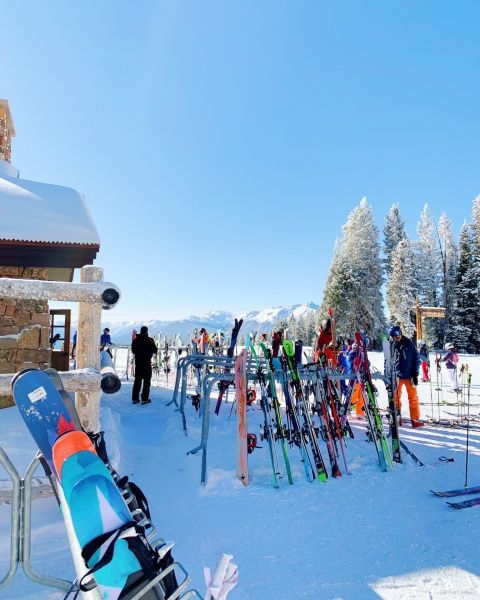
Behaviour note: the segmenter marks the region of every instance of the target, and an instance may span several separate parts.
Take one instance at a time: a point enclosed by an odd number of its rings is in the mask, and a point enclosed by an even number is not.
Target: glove
[[[412,381],[413,385],[417,386],[418,384],[418,374],[414,374],[412,378]]]

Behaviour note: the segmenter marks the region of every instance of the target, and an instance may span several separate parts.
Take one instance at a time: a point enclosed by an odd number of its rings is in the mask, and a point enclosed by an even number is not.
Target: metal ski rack
[[[46,586],[67,591],[71,589],[73,584],[69,581],[39,574],[33,570],[30,559],[31,551],[31,508],[32,488],[31,483],[33,475],[41,463],[37,455],[32,461],[22,478],[4,450],[0,446],[0,463],[12,481],[11,518],[10,563],[8,572],[0,581],[0,590],[4,589],[11,583],[15,576],[20,564],[26,577],[36,583]]]

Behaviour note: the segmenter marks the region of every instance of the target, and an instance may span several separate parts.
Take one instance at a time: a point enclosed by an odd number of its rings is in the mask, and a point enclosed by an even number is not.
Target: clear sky
[[[479,1],[305,1],[301,0],[175,1],[1,1],[0,97],[9,99],[17,130],[12,161],[26,178],[71,186],[85,194],[102,239],[97,263],[106,269],[106,279],[119,285],[124,296],[111,318],[174,318],[216,309],[239,311],[320,300],[334,244],[349,213],[366,194],[381,228],[390,205],[398,201],[412,236],[424,202],[429,204],[435,217],[445,210],[457,233],[464,219],[470,220],[472,200],[479,193],[480,5]]]

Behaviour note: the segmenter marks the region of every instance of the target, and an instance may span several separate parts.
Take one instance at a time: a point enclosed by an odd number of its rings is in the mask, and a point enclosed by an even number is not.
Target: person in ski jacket
[[[112,359],[113,355],[111,351],[109,346],[113,345],[111,339],[110,332],[109,328],[104,328],[103,333],[101,336],[100,341],[100,348],[101,350],[105,350],[109,354]]]
[[[108,344],[108,345],[112,345],[112,342],[109,328],[105,328],[101,336],[100,340],[100,344],[102,347]]]
[[[355,362],[358,355],[358,345],[356,342],[352,342],[346,356],[347,374],[352,376],[350,383],[351,392],[350,405],[355,411],[357,416],[364,416],[364,403],[362,395],[362,389],[357,380],[355,366],[356,368]]]
[[[322,321],[319,331],[319,334],[316,342],[314,354],[314,362],[316,363],[320,361],[325,362],[325,350],[328,345],[332,340],[333,338],[332,334],[331,321],[328,317]]]
[[[401,410],[401,398],[403,387],[405,387],[407,391],[411,424],[413,428],[421,427],[425,424],[419,420],[420,416],[419,401],[417,391],[419,368],[420,364],[417,350],[415,344],[408,338],[403,335],[401,329],[398,325],[393,325],[388,332],[389,336],[393,339],[392,360],[392,366],[396,380],[396,388],[394,392],[394,400],[396,409],[400,415],[399,424],[402,425]]]
[[[446,353],[440,360],[440,362],[445,362],[445,366],[447,371],[448,378],[453,392],[460,393],[461,389],[458,382],[457,375],[457,364],[459,360],[458,354],[456,349],[453,343],[447,343],[445,346]]]
[[[210,343],[210,336],[205,328],[201,328],[199,336],[194,340],[197,345],[198,353],[201,354],[206,354]]]
[[[422,371],[422,381],[426,382],[430,381],[429,370],[429,354],[426,342],[423,340],[417,340],[417,348],[420,362]]]
[[[324,351],[325,356],[327,365],[336,369],[338,365],[338,352],[335,344],[332,340],[327,346]]]
[[[148,327],[142,326],[139,333],[132,342],[131,346],[131,350],[135,360],[135,374],[132,392],[132,403],[138,403],[140,398],[140,390],[142,404],[146,404],[151,402],[149,396],[152,372],[152,357],[157,354],[158,350],[154,340],[148,336]]]

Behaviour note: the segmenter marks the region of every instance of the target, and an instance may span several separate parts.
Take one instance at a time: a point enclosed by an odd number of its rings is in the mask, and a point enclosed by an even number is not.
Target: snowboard
[[[235,364],[235,377],[236,399],[237,421],[237,475],[245,486],[249,485],[248,462],[247,424],[247,409],[246,386],[246,374],[247,352],[244,348],[237,358]]]
[[[46,372],[34,369],[29,369],[19,373],[12,382],[13,393],[17,407],[59,485],[59,494],[63,499],[61,507],[67,527],[71,531],[82,550],[82,557],[87,567],[96,564],[99,558],[107,556],[94,575],[100,594],[109,600],[131,597],[131,590],[137,591],[147,583],[146,573],[151,573],[151,564],[144,570],[132,548],[141,547],[140,556],[148,557],[151,551],[144,542],[128,507],[107,466],[98,455],[88,435],[75,425],[80,424],[71,396],[64,389],[58,373],[52,368]],[[141,597],[147,600],[163,599],[165,595],[156,584]],[[173,571],[164,578],[163,585],[173,591],[178,588]],[[157,566],[162,570],[173,561],[168,554],[152,570],[157,573]]]
[[[75,424],[60,395],[48,375],[38,369],[27,369],[17,373],[12,382],[12,391],[15,402],[26,425],[49,466],[53,472],[52,448],[57,439],[62,435],[76,429]]]
[[[57,370],[53,368],[48,368],[43,371],[49,378],[56,388],[60,395],[75,427],[76,430],[82,430],[82,426],[76,408],[73,396],[65,390],[63,382]]]
[[[129,546],[131,540],[137,536],[134,522],[127,506],[107,467],[98,456],[92,443],[87,435],[80,431],[71,431],[61,436],[53,445],[53,461],[71,517],[75,533],[82,551],[82,555],[88,568],[95,568],[94,577],[103,597],[113,600],[120,597],[125,588],[129,587],[136,581],[140,582],[144,577],[141,565]],[[101,567],[103,558],[106,562]]]

